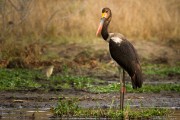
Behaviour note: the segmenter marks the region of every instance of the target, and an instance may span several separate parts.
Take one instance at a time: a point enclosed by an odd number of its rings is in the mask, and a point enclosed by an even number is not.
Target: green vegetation
[[[106,84],[108,83],[105,81],[101,80],[91,77],[80,76],[70,75],[71,69],[66,66],[63,67],[63,72],[60,73],[62,74],[54,74],[48,79],[39,71],[41,70],[23,69],[0,69],[0,90],[32,90],[34,89],[48,91],[55,91],[67,89],[80,90],[84,90],[95,93],[104,93],[119,92],[120,87],[119,83]],[[142,108],[135,108],[131,109],[128,105],[125,108],[124,112],[115,109],[111,107],[106,109],[96,108],[92,109],[84,109],[77,106],[78,99],[67,99],[60,97],[56,107],[52,108],[53,113],[57,117],[78,117],[83,117],[88,118],[86,117],[103,118],[114,118],[114,119],[123,117],[126,118],[131,119],[138,118],[136,119],[143,118],[151,118],[157,116],[167,116],[169,113],[168,109],[150,108],[146,109]],[[141,88],[136,90],[132,89],[131,84],[126,84],[127,92],[136,92],[143,93],[150,92],[157,93],[163,91],[169,91],[180,92],[180,84],[164,84],[150,85],[146,84]],[[179,75],[178,70],[175,70],[171,72]],[[170,74],[167,72],[163,72],[164,75]],[[164,71],[167,70],[166,68]],[[164,67],[159,67],[162,68]]]
[[[35,71],[31,71],[23,69],[24,70],[20,69],[0,69],[0,90],[18,90],[23,89],[23,90],[32,88],[36,88],[40,87],[40,84],[36,83],[38,82],[33,81],[37,75],[37,72]]]
[[[145,108],[137,109],[131,109],[127,106],[126,106],[124,111],[122,113],[122,111],[110,108],[106,109],[100,109],[102,108],[96,109],[83,109],[79,107],[78,106],[77,102],[74,102],[73,98],[72,100],[59,99],[57,106],[51,109],[56,117],[60,116],[61,117],[79,117],[83,117],[106,118],[127,118],[131,119],[140,118],[151,118],[157,116],[166,116],[170,113],[169,110],[160,108],[155,108],[143,109]]]
[[[54,76],[50,79],[52,83],[52,85],[56,86],[56,84],[60,85],[62,87],[60,88],[70,89],[72,88],[77,89],[81,89],[81,90],[86,88],[92,84],[94,79],[87,77],[76,76],[72,76],[66,75],[68,76],[56,75],[58,76]]]
[[[134,90],[131,86],[131,84],[127,84],[126,87],[126,91],[131,93],[132,92],[146,93],[147,92],[159,93],[161,91],[171,91],[180,92],[180,84],[166,84],[150,85],[143,85],[143,87],[136,90]],[[89,89],[91,92],[100,93],[118,92],[120,89],[120,84],[118,83],[115,83],[111,84],[103,86],[91,86],[91,88]]]
[[[88,77],[78,76],[71,76],[66,74],[60,75],[55,75],[51,77],[51,78],[47,80],[47,78],[41,72],[37,70],[19,69],[0,69],[0,90],[20,90],[35,89],[46,90],[50,90],[69,89],[84,89],[88,88],[93,83],[103,82],[102,81],[94,79]]]
[[[69,100],[63,100],[63,98],[59,98],[59,100],[57,106],[52,109],[54,114],[62,117],[63,115],[70,116],[74,115],[78,110],[79,112],[79,108],[75,101],[75,99]]]
[[[83,76],[80,76],[68,75],[68,68],[66,68],[62,74],[58,74],[51,76],[48,80],[39,70],[19,69],[0,69],[0,90],[29,90],[33,89],[46,90],[60,90],[65,89],[86,90],[91,92],[100,93],[118,92],[120,88],[120,84],[118,83],[107,84],[105,81],[94,78],[87,77]],[[130,82],[129,84],[126,84],[127,93],[128,92],[138,92],[142,93],[147,92],[159,93],[161,91],[171,91],[180,92],[180,84],[162,84],[152,85],[144,84],[142,88],[136,90],[132,89]]]
[[[143,65],[143,67],[142,68],[144,73],[148,75],[157,75],[166,76],[172,74],[180,74],[180,66],[170,66],[162,64],[146,64],[148,65]]]

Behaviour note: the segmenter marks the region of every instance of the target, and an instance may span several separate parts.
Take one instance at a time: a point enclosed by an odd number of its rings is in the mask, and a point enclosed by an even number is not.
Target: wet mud
[[[61,97],[61,99],[70,99],[77,98],[77,102],[79,106],[79,107],[86,108],[100,108],[102,109],[111,107],[117,109],[119,108],[119,94],[118,92],[114,93],[107,93],[99,94],[91,93],[83,91],[67,90],[63,90],[65,91],[47,92],[38,91],[34,92],[24,91],[20,91],[12,92],[14,91],[4,92],[0,92],[0,112],[1,118],[5,119],[14,117],[17,119],[33,119],[33,117],[36,117],[36,119],[45,118],[43,117],[49,118],[53,116],[53,115],[50,109],[55,106],[56,106],[58,101],[59,97]],[[128,106],[127,105],[132,108],[137,108],[142,107],[140,108],[146,107],[144,108],[159,107],[168,108],[174,111],[174,112],[178,112],[180,109],[180,95],[179,93],[167,92],[162,92],[160,93],[126,93],[125,98],[125,106]]]

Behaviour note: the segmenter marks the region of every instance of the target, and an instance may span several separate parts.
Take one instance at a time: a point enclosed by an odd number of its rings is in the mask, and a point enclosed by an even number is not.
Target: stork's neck
[[[101,34],[104,40],[107,40],[109,36],[108,29],[109,23],[110,22],[106,21],[105,22],[102,29]]]

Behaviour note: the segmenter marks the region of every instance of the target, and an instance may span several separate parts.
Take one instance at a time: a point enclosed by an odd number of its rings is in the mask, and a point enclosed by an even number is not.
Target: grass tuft
[[[111,118],[115,119],[120,118],[134,119],[141,118],[143,119],[148,118],[152,118],[158,116],[166,116],[171,112],[167,109],[159,108],[153,108],[143,109],[145,108],[137,109],[131,109],[127,107],[125,107],[125,109],[123,112],[120,110],[110,108],[104,109],[83,109],[79,107],[78,106],[77,102],[78,101],[74,102],[74,99],[70,100],[60,99],[58,102],[57,106],[56,106],[53,108],[52,109],[53,112],[56,117],[69,118],[89,118],[87,117],[94,118]]]
[[[79,108],[74,99],[72,100],[64,100],[61,98],[60,97],[57,105],[57,106],[52,109],[53,113],[57,116],[61,116],[62,118],[63,115],[70,116],[75,115],[76,112],[79,111]]]

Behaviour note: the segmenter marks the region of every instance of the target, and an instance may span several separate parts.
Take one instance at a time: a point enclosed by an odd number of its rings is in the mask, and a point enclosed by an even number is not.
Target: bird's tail
[[[140,67],[138,70],[137,68],[135,74],[131,77],[132,81],[132,83],[133,89],[140,88],[142,87],[143,81],[142,72]]]

